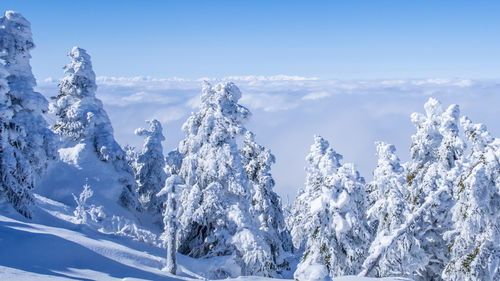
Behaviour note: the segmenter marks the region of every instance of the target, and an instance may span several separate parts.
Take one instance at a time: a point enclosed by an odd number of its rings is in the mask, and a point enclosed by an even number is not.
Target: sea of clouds
[[[329,80],[314,78],[281,75],[272,77],[256,76],[237,76],[220,79],[204,78],[194,80],[175,78],[160,79],[149,77],[97,77],[98,97],[102,100],[114,126],[115,136],[121,145],[129,144],[141,148],[143,140],[133,134],[134,129],[145,126],[144,120],[155,118],[162,122],[166,139],[164,145],[166,152],[175,148],[183,137],[181,126],[190,113],[197,110],[202,81],[213,83],[221,81],[234,81],[243,93],[240,103],[249,108],[253,115],[246,127],[256,133],[256,140],[272,150],[277,159],[273,172],[276,182],[276,190],[283,198],[285,203],[294,199],[298,189],[302,187],[305,181],[304,160],[313,141],[313,135],[318,134],[328,139],[335,150],[344,156],[344,162],[354,162],[361,174],[369,181],[376,162],[374,141],[382,141],[395,144],[401,159],[407,162],[410,142],[415,129],[410,121],[410,113],[423,111],[423,105],[429,97],[434,97],[441,101],[444,108],[453,103],[459,104],[463,115],[469,116],[473,122],[485,123],[494,137],[500,137],[500,81],[490,80],[446,79],[368,80]],[[38,90],[47,97],[55,96],[58,91],[56,78],[39,81]]]

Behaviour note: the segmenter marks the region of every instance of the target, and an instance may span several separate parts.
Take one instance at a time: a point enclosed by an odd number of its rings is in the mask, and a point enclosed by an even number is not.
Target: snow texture
[[[500,188],[500,139],[491,137],[484,124],[474,124],[464,116],[461,121],[468,142],[471,147],[469,156],[464,157],[464,167],[454,191],[457,202],[452,209],[454,229],[445,234],[451,242],[449,247],[451,258],[443,272],[442,276],[444,280],[500,280],[499,264],[500,260],[500,248],[499,244],[500,238]]]
[[[12,204],[17,211],[27,217],[31,217],[30,207],[33,201],[32,191],[37,184],[37,180],[47,168],[49,161],[56,158],[56,143],[52,132],[48,129],[48,125],[42,115],[48,109],[48,102],[41,94],[34,91],[36,82],[31,70],[30,61],[30,52],[34,47],[30,24],[21,14],[11,11],[6,11],[4,16],[0,18],[0,115],[1,160],[0,195]]]
[[[252,185],[243,166],[235,137],[241,136],[246,130],[242,124],[251,115],[247,108],[237,104],[242,92],[232,83],[220,83],[214,86],[206,83],[203,87],[199,112],[193,113],[183,125],[183,130],[187,137],[179,144],[179,151],[183,156],[179,174],[188,187],[181,192],[180,201],[181,205],[179,218],[181,226],[178,252],[197,258],[220,256],[232,256],[239,268],[238,270],[227,270],[222,268],[213,273],[217,278],[242,275],[278,276],[279,270],[274,265],[276,256],[271,243],[261,229],[261,225],[252,214]]]
[[[244,167],[248,177],[252,185],[252,205],[251,210],[260,224],[260,229],[265,237],[265,242],[270,245],[272,259],[272,263],[268,264],[269,269],[274,268],[283,269],[288,268],[289,264],[285,257],[292,255],[293,248],[291,236],[286,226],[279,196],[273,191],[274,183],[271,172],[271,165],[275,162],[275,158],[271,151],[255,142],[255,135],[251,132],[247,131],[245,135],[244,144],[240,152]]]
[[[52,98],[56,101],[52,108],[58,118],[53,130],[61,136],[63,143],[63,148],[70,150],[74,147],[79,153],[87,154],[86,150],[96,154],[97,158],[103,162],[111,163],[115,170],[113,174],[118,176],[120,191],[115,200],[125,207],[133,211],[142,209],[137,200],[136,189],[137,185],[134,179],[134,172],[127,162],[126,154],[114,138],[112,125],[102,103],[95,95],[97,87],[95,83],[95,75],[92,69],[90,57],[84,49],[74,46],[68,55],[71,59],[71,63],[64,68],[66,75],[59,84],[59,95]],[[86,156],[78,156],[74,159]]]
[[[334,151],[326,139],[316,135],[306,162],[306,181],[291,210],[283,206],[274,189],[276,184],[270,169],[276,160],[270,150],[255,141],[255,135],[243,126],[250,116],[250,110],[238,103],[245,98],[233,83],[204,84],[200,102],[191,99],[189,106],[200,108],[183,124],[184,140],[164,160],[162,143],[165,139],[160,122],[156,120],[147,121],[148,128],[136,130],[136,134],[146,138],[141,152],[136,152],[130,145],[123,150],[115,140],[111,122],[96,94],[97,86],[90,58],[84,49],[74,47],[69,54],[71,61],[64,69],[66,76],[59,84],[59,94],[51,108],[57,119],[52,129],[61,137],[58,144],[46,121],[48,101],[33,89],[37,84],[30,67],[30,52],[34,46],[29,22],[16,12],[8,11],[0,19],[0,246],[0,278],[12,280],[59,280],[80,279],[103,280],[199,280],[234,277],[238,280],[266,280],[289,277],[292,271],[295,280],[369,280],[373,277],[402,276],[417,280],[500,280],[500,140],[491,136],[485,125],[472,123],[467,117],[460,117],[459,106],[451,105],[444,111],[438,99],[431,98],[424,104],[425,114],[415,113],[410,117],[417,130],[411,138],[410,161],[401,164],[394,145],[377,142],[377,165],[372,182],[366,184],[353,164],[341,164],[342,156]],[[271,97],[265,92],[246,97],[246,102],[264,111],[283,110],[298,106],[295,102],[279,104],[285,97]],[[333,98],[332,93],[316,89],[298,97],[302,103]],[[298,77],[276,77],[269,80],[314,83],[318,80]],[[262,77],[233,78],[243,81],[265,81]],[[385,81],[385,86],[406,85],[404,81]],[[455,82],[454,87],[470,87],[472,81]],[[447,84],[448,80],[428,80],[424,84]],[[137,101],[146,95],[138,93],[127,99]]]
[[[372,204],[367,214],[371,227],[375,229],[375,238],[371,245],[369,252],[372,253],[377,251],[377,247],[381,244],[397,229],[402,225],[411,214],[409,203],[405,200],[407,192],[405,178],[406,171],[400,163],[399,158],[395,155],[396,151],[395,146],[378,141],[377,146],[378,163],[374,173],[374,180],[368,184]],[[407,276],[412,277],[416,271],[422,268],[424,264],[428,262],[425,255],[420,247],[420,242],[412,235],[406,233],[401,236],[397,240],[394,247],[385,251],[378,261],[376,268],[371,274],[374,276]]]
[[[149,211],[154,216],[162,215],[163,209],[161,199],[155,195],[162,189],[165,184],[166,176],[164,169],[166,164],[163,154],[163,150],[162,143],[165,139],[162,126],[160,122],[156,120],[146,121],[149,127],[135,130],[136,135],[145,137],[145,140],[142,151],[138,154],[134,164],[134,168],[138,185],[137,192],[139,196],[139,201],[143,210]]]
[[[314,143],[311,147],[311,152],[307,158],[309,166],[307,167],[308,173],[305,192],[298,197],[295,210],[307,204],[302,202],[308,200],[312,206],[304,209],[307,227],[302,226],[303,229],[308,229],[313,232],[306,235],[306,242],[304,255],[294,274],[295,278],[306,275],[310,266],[321,264],[325,266],[330,277],[356,274],[360,272],[362,263],[366,256],[371,239],[371,235],[365,219],[366,207],[366,199],[364,185],[364,180],[354,168],[352,164],[339,164],[341,157],[330,148],[328,142],[322,138],[317,136]]]

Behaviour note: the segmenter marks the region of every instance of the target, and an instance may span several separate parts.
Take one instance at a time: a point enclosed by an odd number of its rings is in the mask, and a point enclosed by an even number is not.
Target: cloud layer
[[[181,125],[199,104],[199,95],[203,81],[214,83],[221,81],[234,81],[240,88],[243,94],[240,102],[251,110],[254,115],[246,126],[256,133],[257,140],[271,149],[276,156],[277,162],[273,170],[277,185],[275,190],[286,199],[293,200],[297,191],[304,183],[304,159],[313,140],[313,134],[319,134],[327,138],[338,153],[343,154],[346,162],[354,162],[363,176],[370,180],[376,162],[374,142],[380,140],[395,144],[401,159],[407,160],[410,137],[414,130],[409,118],[411,112],[422,112],[425,101],[430,97],[436,97],[446,106],[452,103],[459,104],[463,114],[467,115],[475,122],[486,123],[494,136],[500,136],[500,125],[498,121],[498,109],[500,105],[500,81],[481,81],[462,79],[357,80],[350,81],[336,80],[323,80],[317,78],[279,75],[270,77],[260,76],[234,76],[221,79],[205,78],[194,80],[175,78],[162,79],[149,77],[98,77],[98,97],[102,100],[113,123],[117,140],[122,144],[129,144],[140,147],[143,141],[133,134],[134,129],[145,125],[144,120],[155,118],[163,122],[167,139],[165,143],[166,151],[174,149],[182,138]],[[57,79],[47,79],[39,83],[38,90],[49,97],[57,94]]]

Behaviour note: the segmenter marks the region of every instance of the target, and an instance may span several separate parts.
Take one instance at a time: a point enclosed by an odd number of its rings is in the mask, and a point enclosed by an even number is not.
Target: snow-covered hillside
[[[184,136],[170,152],[164,154],[163,143],[168,136],[159,119],[148,119],[146,128],[135,129],[135,134],[145,138],[141,150],[128,145],[122,147],[115,138],[113,125],[97,92],[97,83],[90,56],[85,49],[75,46],[69,53],[70,62],[63,68],[65,76],[58,85],[58,94],[50,97],[52,103],[35,90],[36,82],[30,66],[30,51],[34,48],[29,21],[15,11],[7,11],[0,21],[0,279],[18,280],[47,279],[107,280],[120,279],[136,280],[265,279],[308,281],[369,280],[363,277],[405,277],[421,281],[499,281],[500,275],[500,139],[491,134],[483,123],[475,123],[455,103],[445,107],[431,96],[419,111],[409,115],[414,127],[407,161],[401,161],[395,145],[377,141],[377,165],[373,167],[373,178],[366,180],[355,164],[348,162],[326,138],[316,135],[305,160],[305,182],[293,204],[284,204],[275,189],[274,166],[277,158],[247,124],[253,115],[250,109],[239,103],[246,99],[234,82],[203,83],[200,95],[189,99],[195,110],[180,127]],[[344,130],[332,129],[354,149],[367,139],[347,136],[344,131],[354,131],[348,112],[336,109],[343,107],[356,114],[364,107],[357,103],[314,108],[324,120],[324,112],[337,111],[340,115],[332,123],[343,123]],[[283,134],[280,144],[287,153],[303,159],[293,162],[302,165],[304,154],[286,145],[299,135],[307,137],[308,133],[295,127],[281,126],[294,135]],[[326,99],[330,94],[315,92],[300,96],[302,100]],[[124,119],[131,130],[129,119],[137,118],[139,102]],[[456,89],[473,85],[463,81],[452,85]],[[402,134],[398,127],[391,127],[391,133]],[[292,174],[291,163],[287,162],[287,174]],[[49,109],[54,122],[47,122]],[[270,120],[256,119],[264,124]]]
[[[225,262],[224,258],[202,259],[194,259],[178,254],[178,275],[172,275],[162,270],[165,264],[165,249],[119,235],[102,233],[85,226],[76,223],[73,213],[73,208],[39,195],[35,195],[36,209],[32,220],[26,219],[5,204],[1,204],[0,214],[0,279],[5,280],[204,280],[211,268]],[[280,280],[258,277],[241,277],[233,280]],[[346,277],[333,280],[374,280],[371,278]],[[379,280],[406,280],[397,278],[376,279]]]

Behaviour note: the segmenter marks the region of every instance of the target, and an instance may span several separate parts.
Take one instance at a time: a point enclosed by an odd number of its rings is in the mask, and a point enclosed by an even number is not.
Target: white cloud
[[[285,93],[281,94],[270,94],[266,93],[248,94],[244,93],[240,101],[244,105],[254,110],[260,109],[268,112],[272,112],[292,109],[298,106],[298,104],[290,99]]]
[[[461,111],[475,122],[486,123],[493,136],[500,136],[500,124],[496,120],[497,110],[500,106],[500,81],[487,81],[460,79],[434,79],[356,80],[349,81],[281,76],[272,77],[260,76],[236,76],[210,80],[211,82],[233,80],[244,93],[240,102],[254,113],[247,126],[257,134],[257,139],[271,149],[276,156],[277,162],[273,169],[277,191],[283,196],[295,197],[297,188],[302,187],[304,180],[304,159],[312,142],[312,135],[318,133],[326,137],[338,152],[344,155],[346,162],[356,162],[362,175],[369,178],[376,163],[373,141],[381,140],[395,144],[401,159],[408,160],[408,149],[414,128],[408,117],[413,111],[423,112],[423,105],[430,96],[436,97],[446,106],[452,103],[460,104]],[[134,128],[144,127],[144,120],[155,118],[163,123],[166,139],[166,152],[176,147],[184,135],[180,127],[192,111],[196,111],[200,103],[201,81],[175,78],[131,77],[99,77],[97,95],[103,102],[113,123],[116,137],[120,143],[141,146],[143,140],[133,134]],[[48,97],[57,94],[57,80],[52,78],[41,82],[37,90]]]
[[[199,96],[195,96],[187,100],[186,104],[189,108],[194,109],[199,108],[200,104],[201,104],[201,100]]]
[[[324,91],[320,91],[322,92],[313,92],[306,95],[302,97],[302,100],[314,100],[323,99],[331,96],[331,93]]]
[[[171,104],[174,99],[167,94],[151,93],[142,91],[136,93],[117,99],[109,99],[109,104],[122,105],[126,105],[136,103],[155,103],[164,105],[167,104]]]

